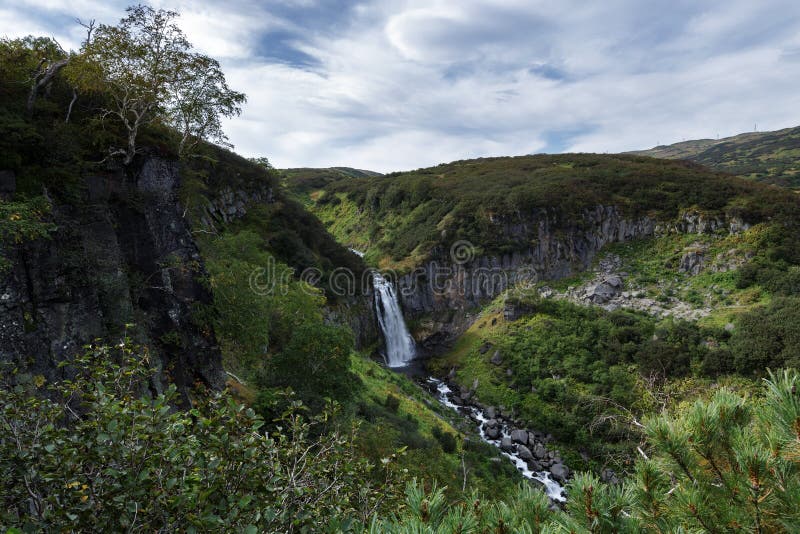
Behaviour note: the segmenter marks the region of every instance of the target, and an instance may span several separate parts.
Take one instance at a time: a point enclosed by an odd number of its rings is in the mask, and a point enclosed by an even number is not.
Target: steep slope
[[[672,234],[736,234],[763,221],[782,229],[777,241],[792,239],[800,204],[792,193],[709,170],[693,163],[637,157],[569,154],[556,156],[533,156],[462,161],[412,172],[369,178],[342,178],[310,193],[311,207],[341,242],[365,251],[368,263],[397,271],[405,313],[423,319],[422,341],[432,350],[464,329],[470,321],[468,310],[494,298],[516,283],[564,278],[587,268],[601,249],[609,244]]]
[[[692,160],[714,169],[763,182],[794,188],[800,187],[800,127],[768,132],[751,132],[716,140],[708,139],[686,141],[669,145],[664,145],[645,150],[630,152],[630,154],[660,158]]]
[[[179,178],[176,162],[149,156],[135,169],[105,168],[76,178],[76,197],[69,199],[53,194],[46,204],[49,214],[41,217],[52,224],[48,238],[3,245],[3,254],[11,266],[2,276],[2,308],[3,328],[0,337],[0,358],[26,364],[26,359],[33,356],[30,371],[52,380],[63,373],[58,364],[69,359],[95,338],[117,339],[125,333],[137,341],[151,346],[164,371],[185,392],[198,380],[213,388],[220,388],[225,381],[214,336],[200,328],[192,319],[192,306],[211,302],[211,295],[201,283],[204,273],[202,261],[177,198]],[[6,192],[11,200],[15,192]]]

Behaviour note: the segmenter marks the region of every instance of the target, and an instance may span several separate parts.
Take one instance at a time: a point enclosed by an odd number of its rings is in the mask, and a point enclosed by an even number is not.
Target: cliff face
[[[471,246],[466,243],[456,244],[452,250],[434,250],[433,259],[414,271],[399,278],[398,284],[405,315],[412,317],[422,317],[416,336],[425,350],[435,352],[465,330],[473,322],[469,310],[497,296],[512,285],[563,278],[588,267],[599,250],[607,244],[627,241],[672,233],[690,233],[739,232],[750,226],[736,217],[709,217],[694,211],[686,211],[675,221],[657,221],[650,217],[627,218],[614,206],[597,206],[575,221],[562,221],[552,212],[541,210],[526,217],[512,220],[494,219],[490,221],[503,236],[516,242],[530,244],[507,254],[488,256],[474,255]]]
[[[82,198],[68,203],[53,201],[51,217],[58,228],[51,239],[25,243],[3,253],[12,260],[13,267],[0,279],[0,359],[18,362],[32,372],[53,380],[66,372],[57,365],[82,350],[82,346],[97,338],[112,340],[127,332],[135,341],[154,348],[155,362],[161,368],[160,381],[152,385],[157,391],[168,378],[184,393],[197,381],[213,388],[223,388],[225,378],[219,350],[211,330],[198,325],[192,320],[192,307],[211,303],[211,295],[199,281],[204,273],[203,264],[178,197],[179,176],[177,163],[147,156],[135,171],[118,169],[85,177]]]

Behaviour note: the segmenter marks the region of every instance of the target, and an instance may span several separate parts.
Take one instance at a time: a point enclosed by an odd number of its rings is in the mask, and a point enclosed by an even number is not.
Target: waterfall
[[[405,323],[393,285],[378,272],[373,272],[373,283],[375,290],[375,299],[376,315],[386,343],[386,362],[389,367],[404,367],[415,357],[415,344]]]

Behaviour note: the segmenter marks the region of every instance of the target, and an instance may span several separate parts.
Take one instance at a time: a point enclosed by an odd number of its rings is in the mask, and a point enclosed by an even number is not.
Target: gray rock
[[[500,446],[501,449],[507,452],[513,452],[514,450],[514,445],[511,439],[511,438],[506,436],[502,438]]]
[[[541,443],[537,443],[534,448],[534,453],[538,459],[544,459],[548,457],[548,456],[547,452],[545,448]]]
[[[678,268],[679,272],[687,273],[692,275],[696,275],[700,273],[706,263],[705,254],[705,250],[702,248],[695,248],[684,253],[680,260]]]
[[[553,478],[557,481],[561,483],[566,482],[569,475],[569,469],[561,463],[554,463],[550,468],[550,472]]]
[[[488,406],[485,410],[485,416],[489,419],[495,419],[497,415],[496,408],[493,406]]]
[[[510,435],[511,439],[515,442],[526,446],[529,442],[529,438],[528,434],[525,430],[513,429]]]
[[[501,433],[499,427],[486,427],[485,430],[486,436],[490,439],[495,440],[499,438]]]
[[[521,459],[526,461],[530,461],[534,460],[534,457],[530,450],[524,445],[518,445],[517,449],[518,455]]]
[[[216,389],[224,388],[226,377],[213,333],[204,332],[191,317],[194,306],[210,304],[212,295],[198,280],[204,271],[203,262],[178,197],[180,182],[179,167],[176,162],[143,155],[128,171],[110,164],[103,173],[76,175],[89,210],[62,204],[64,199],[55,198],[50,216],[56,227],[50,239],[29,241],[17,247],[4,247],[3,254],[13,264],[0,281],[0,297],[0,361],[22,362],[35,375],[43,375],[49,382],[64,378],[66,371],[57,365],[70,358],[94,338],[117,339],[126,323],[137,322],[134,336],[138,342],[154,341],[168,331],[177,335],[180,347],[151,345],[151,365],[158,369],[171,369],[154,376],[149,385],[157,394],[169,381],[176,385],[183,401],[187,403],[194,383],[202,383]],[[14,173],[0,172],[0,198],[12,194],[16,187]],[[129,275],[133,273],[149,282],[132,297]],[[30,310],[34,310],[34,321],[29,320]],[[117,202],[108,202],[112,192]]]
[[[490,362],[494,365],[501,365],[503,360],[501,354],[499,350],[496,350],[490,360]]]
[[[612,277],[612,281],[605,280],[597,284],[588,287],[585,294],[585,298],[595,303],[606,303],[617,295],[621,286],[621,280],[617,277]]]
[[[535,460],[530,461],[526,463],[530,469],[535,472],[540,472],[544,470],[544,468],[541,463]]]

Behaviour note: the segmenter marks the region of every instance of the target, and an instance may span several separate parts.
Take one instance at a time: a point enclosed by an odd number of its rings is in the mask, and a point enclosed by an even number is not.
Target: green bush
[[[441,446],[444,452],[449,454],[455,452],[457,448],[457,443],[456,436],[450,432],[444,431],[439,426],[434,426],[432,429],[432,434]]]
[[[434,487],[427,490],[415,480],[406,487],[406,506],[392,518],[374,518],[370,528],[371,533],[453,532],[626,533],[654,532],[795,532],[800,520],[800,471],[797,423],[800,419],[799,374],[794,370],[770,375],[763,400],[746,399],[722,388],[709,401],[698,401],[680,413],[659,415],[646,423],[647,442],[642,449],[648,457],[637,460],[632,477],[617,485],[604,484],[593,474],[579,473],[566,485],[568,500],[565,510],[552,510],[545,495],[529,484],[520,485],[508,500],[484,499],[474,493],[455,505],[447,501],[442,490]]]
[[[393,413],[397,414],[400,404],[400,399],[392,394],[387,394],[387,396],[384,404],[387,409]]]
[[[295,532],[356,530],[384,505],[395,503],[394,464],[389,457],[379,468],[354,455],[353,431],[330,425],[331,408],[318,417],[301,416],[302,405],[294,400],[275,427],[269,427],[251,410],[236,404],[228,394],[198,394],[189,412],[175,410],[176,392],[172,386],[155,398],[137,396],[151,379],[145,354],[124,344],[116,348],[95,347],[68,365],[69,379],[46,387],[43,377],[28,377],[3,368],[0,394],[0,528],[26,531],[117,532],[121,531],[254,532]]]
[[[729,343],[735,369],[741,373],[751,375],[763,375],[768,368],[793,367],[800,367],[800,298],[794,297],[775,298],[767,307],[759,307],[743,315],[738,319]]]
[[[350,357],[354,343],[352,333],[343,327],[312,322],[301,324],[294,329],[291,339],[286,347],[270,358],[265,379],[267,386],[289,386],[303,401],[316,410],[324,406],[326,398],[342,402],[346,402],[353,398],[359,385],[357,378],[350,369]]]

